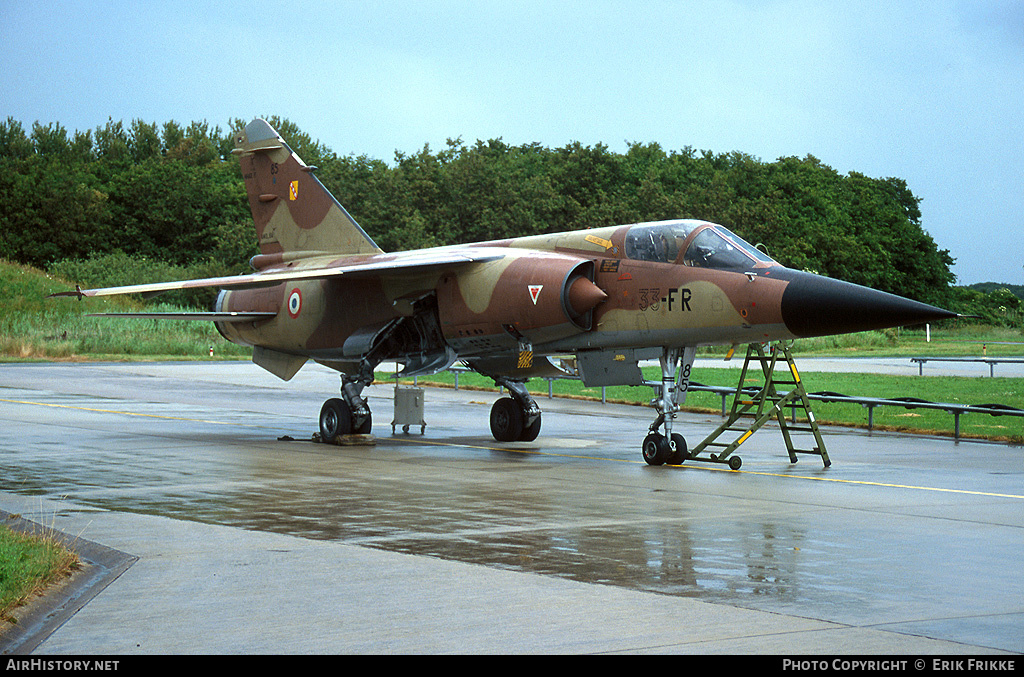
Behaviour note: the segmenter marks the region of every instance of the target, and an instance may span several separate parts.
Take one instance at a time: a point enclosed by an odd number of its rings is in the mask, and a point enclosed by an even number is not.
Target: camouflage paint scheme
[[[342,372],[346,409],[337,412],[343,419],[351,413],[351,430],[368,429],[369,413],[357,392],[372,380],[372,369],[383,360],[402,362],[408,375],[437,372],[459,360],[509,386],[523,416],[511,410],[513,428],[539,428],[539,408],[516,384],[529,377],[548,375],[561,370],[549,356],[576,356],[585,383],[637,383],[636,359],[662,356],[674,365],[663,369],[666,383],[684,348],[712,344],[740,344],[855,331],[935,320],[956,315],[937,308],[859,286],[785,268],[719,225],[693,220],[635,224],[388,254],[383,253],[269,124],[258,118],[236,133],[236,145],[260,248],[251,275],[70,292],[66,295],[147,294],[188,287],[222,287],[214,312],[179,317],[213,321],[227,340],[254,347],[253,361],[280,377],[289,380],[309,358]],[[665,437],[670,438],[674,397],[663,391],[659,413],[668,417]]]

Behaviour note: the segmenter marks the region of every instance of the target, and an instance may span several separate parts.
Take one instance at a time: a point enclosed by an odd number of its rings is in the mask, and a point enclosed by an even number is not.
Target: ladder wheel
[[[730,469],[735,470],[739,470],[742,464],[741,458],[737,456],[731,456],[728,462]]]

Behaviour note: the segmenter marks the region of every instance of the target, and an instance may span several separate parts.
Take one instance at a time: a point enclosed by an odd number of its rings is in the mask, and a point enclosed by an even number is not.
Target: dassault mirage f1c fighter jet
[[[213,321],[226,340],[253,347],[253,362],[287,381],[310,359],[341,372],[341,397],[327,400],[319,417],[323,440],[371,431],[371,413],[361,391],[374,380],[374,369],[385,360],[403,364],[402,376],[436,373],[460,361],[506,388],[511,396],[497,399],[489,415],[492,434],[499,441],[534,440],[541,429],[541,410],[524,385],[528,378],[566,374],[560,356],[575,357],[575,373],[589,386],[644,383],[638,361],[659,358],[662,372],[660,394],[652,403],[658,414],[642,446],[648,463],[679,463],[686,459],[685,439],[671,429],[698,345],[736,345],[877,329],[955,317],[956,313],[857,285],[786,268],[720,225],[692,219],[634,224],[395,253],[383,253],[266,120],[256,119],[234,136],[261,252],[250,261],[255,272],[245,275],[65,292],[60,295],[87,297],[132,293],[147,295],[178,289],[206,287],[221,288],[213,312],[172,314],[135,313],[127,315]]]

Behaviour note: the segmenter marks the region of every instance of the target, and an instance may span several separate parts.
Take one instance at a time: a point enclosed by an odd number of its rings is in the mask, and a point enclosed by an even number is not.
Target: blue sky
[[[780,157],[814,155],[839,172],[903,178],[922,203],[923,227],[958,260],[953,269],[962,284],[990,281],[1024,284],[1021,211],[1024,193],[1024,4],[1013,0],[816,2],[735,0],[731,2],[490,1],[184,2],[0,2],[0,40],[5,54],[0,70],[0,112],[25,124],[59,122],[70,131],[96,128],[109,120],[157,122],[205,120],[226,129],[230,119],[280,114],[341,155],[364,154],[391,162],[396,150],[409,153],[459,137],[467,142],[500,137],[512,144],[538,142],[553,149],[574,141],[625,151],[628,142],[657,142],[667,150],[744,151],[768,163]]]

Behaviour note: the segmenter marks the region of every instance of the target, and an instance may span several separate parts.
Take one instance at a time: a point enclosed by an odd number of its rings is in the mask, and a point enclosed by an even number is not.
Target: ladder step
[[[749,344],[739,386],[734,390],[732,409],[726,422],[702,442],[698,447],[734,448],[771,419],[777,417],[786,436],[786,445],[792,461],[796,460],[794,453],[821,456],[827,468],[830,463],[821,440],[817,423],[813,418],[805,387],[796,373],[794,362],[788,348],[783,347],[781,353],[765,354],[760,344]],[[815,435],[814,441],[822,448],[804,449],[793,449],[789,432]],[[749,362],[760,363],[762,367],[763,385],[752,387],[744,387]],[[727,433],[738,433],[736,440],[728,443],[715,441]],[[749,425],[735,425],[742,419],[754,419]],[[797,424],[795,420],[802,415],[806,417],[803,424]],[[751,374],[753,380],[757,380],[756,368]],[[794,419],[793,423],[787,422],[790,418]],[[725,401],[723,400],[723,417]]]

